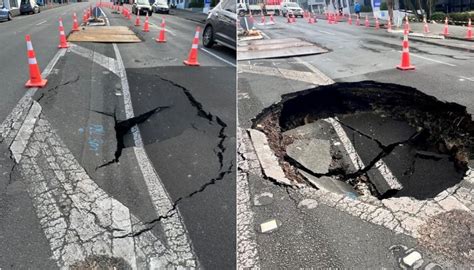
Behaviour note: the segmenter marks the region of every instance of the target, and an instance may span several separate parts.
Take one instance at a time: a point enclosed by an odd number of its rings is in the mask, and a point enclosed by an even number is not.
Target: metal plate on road
[[[325,53],[329,51],[316,45],[298,38],[286,38],[284,39],[278,39],[256,40],[239,42],[238,53],[238,60],[246,60],[257,59],[272,58],[289,57]]]
[[[136,35],[136,34],[127,27],[121,26],[98,26],[96,27],[83,27],[80,31],[71,33],[69,37],[68,36],[68,41],[73,42],[102,42],[113,43],[142,42]]]

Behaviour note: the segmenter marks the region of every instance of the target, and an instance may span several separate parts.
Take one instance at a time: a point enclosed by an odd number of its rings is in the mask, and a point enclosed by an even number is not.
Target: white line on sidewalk
[[[236,64],[233,63],[221,57],[214,53],[213,53],[210,51],[204,48],[199,48],[203,51],[207,53],[224,62],[231,66],[236,67]]]
[[[44,20],[40,22],[35,25],[37,26],[41,25],[47,22],[47,20]]]

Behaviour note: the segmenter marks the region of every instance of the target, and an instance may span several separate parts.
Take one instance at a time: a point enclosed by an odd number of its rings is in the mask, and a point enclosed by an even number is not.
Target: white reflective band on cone
[[[195,34],[194,38],[199,38],[199,32],[198,30]]]
[[[198,48],[198,44],[193,44],[192,47],[193,49],[197,49]]]
[[[64,31],[60,31],[60,35],[65,35],[65,32]]]
[[[33,65],[33,64],[37,64],[36,58],[28,58],[28,64]]]
[[[59,22],[60,27],[63,27],[63,24],[61,19]]]
[[[32,51],[33,49],[33,47],[31,41],[27,41],[27,49],[28,51]]]

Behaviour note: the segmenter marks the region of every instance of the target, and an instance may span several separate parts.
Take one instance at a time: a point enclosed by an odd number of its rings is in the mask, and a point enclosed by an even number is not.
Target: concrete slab
[[[294,185],[289,179],[287,179],[282,169],[279,165],[277,158],[272,151],[269,146],[266,136],[263,132],[253,129],[249,129],[250,136],[255,150],[258,158],[262,167],[264,174],[268,177],[273,179],[279,183],[286,185]]]
[[[328,140],[332,137],[330,133],[333,133],[332,126],[324,120],[319,120],[314,122],[304,125],[298,127],[284,132],[283,135],[286,136],[295,137],[303,139],[310,139],[315,138]]]
[[[288,156],[316,174],[323,174],[328,173],[332,158],[330,151],[330,143],[328,140],[314,139],[307,139],[303,140],[298,140],[291,144],[287,146],[286,150]]]

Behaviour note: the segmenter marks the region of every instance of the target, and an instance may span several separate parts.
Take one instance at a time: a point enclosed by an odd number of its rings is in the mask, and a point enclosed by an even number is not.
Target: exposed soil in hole
[[[335,118],[347,135],[363,162],[362,168],[347,165],[347,159],[341,158],[346,154],[338,152],[334,145],[341,144],[331,138],[338,137],[328,132],[328,139],[332,144],[331,152],[332,160],[327,173],[322,174],[312,173],[315,177],[329,176],[350,184],[361,193],[365,192],[358,187],[363,185],[366,193],[368,189],[371,194],[379,198],[409,196],[419,199],[432,198],[445,189],[461,181],[468,167],[469,160],[474,160],[471,149],[474,141],[474,124],[471,117],[461,105],[440,101],[413,88],[392,84],[386,84],[367,81],[355,83],[337,83],[283,96],[282,101],[265,109],[253,121],[253,128],[263,131],[267,135],[269,143],[286,175],[291,180],[302,183],[306,181],[300,172],[302,165],[287,155],[287,146],[295,142],[295,136],[289,137],[283,133],[311,123],[317,123],[329,118]],[[380,169],[380,161],[384,161],[403,188],[382,190],[375,183],[375,171]]]

